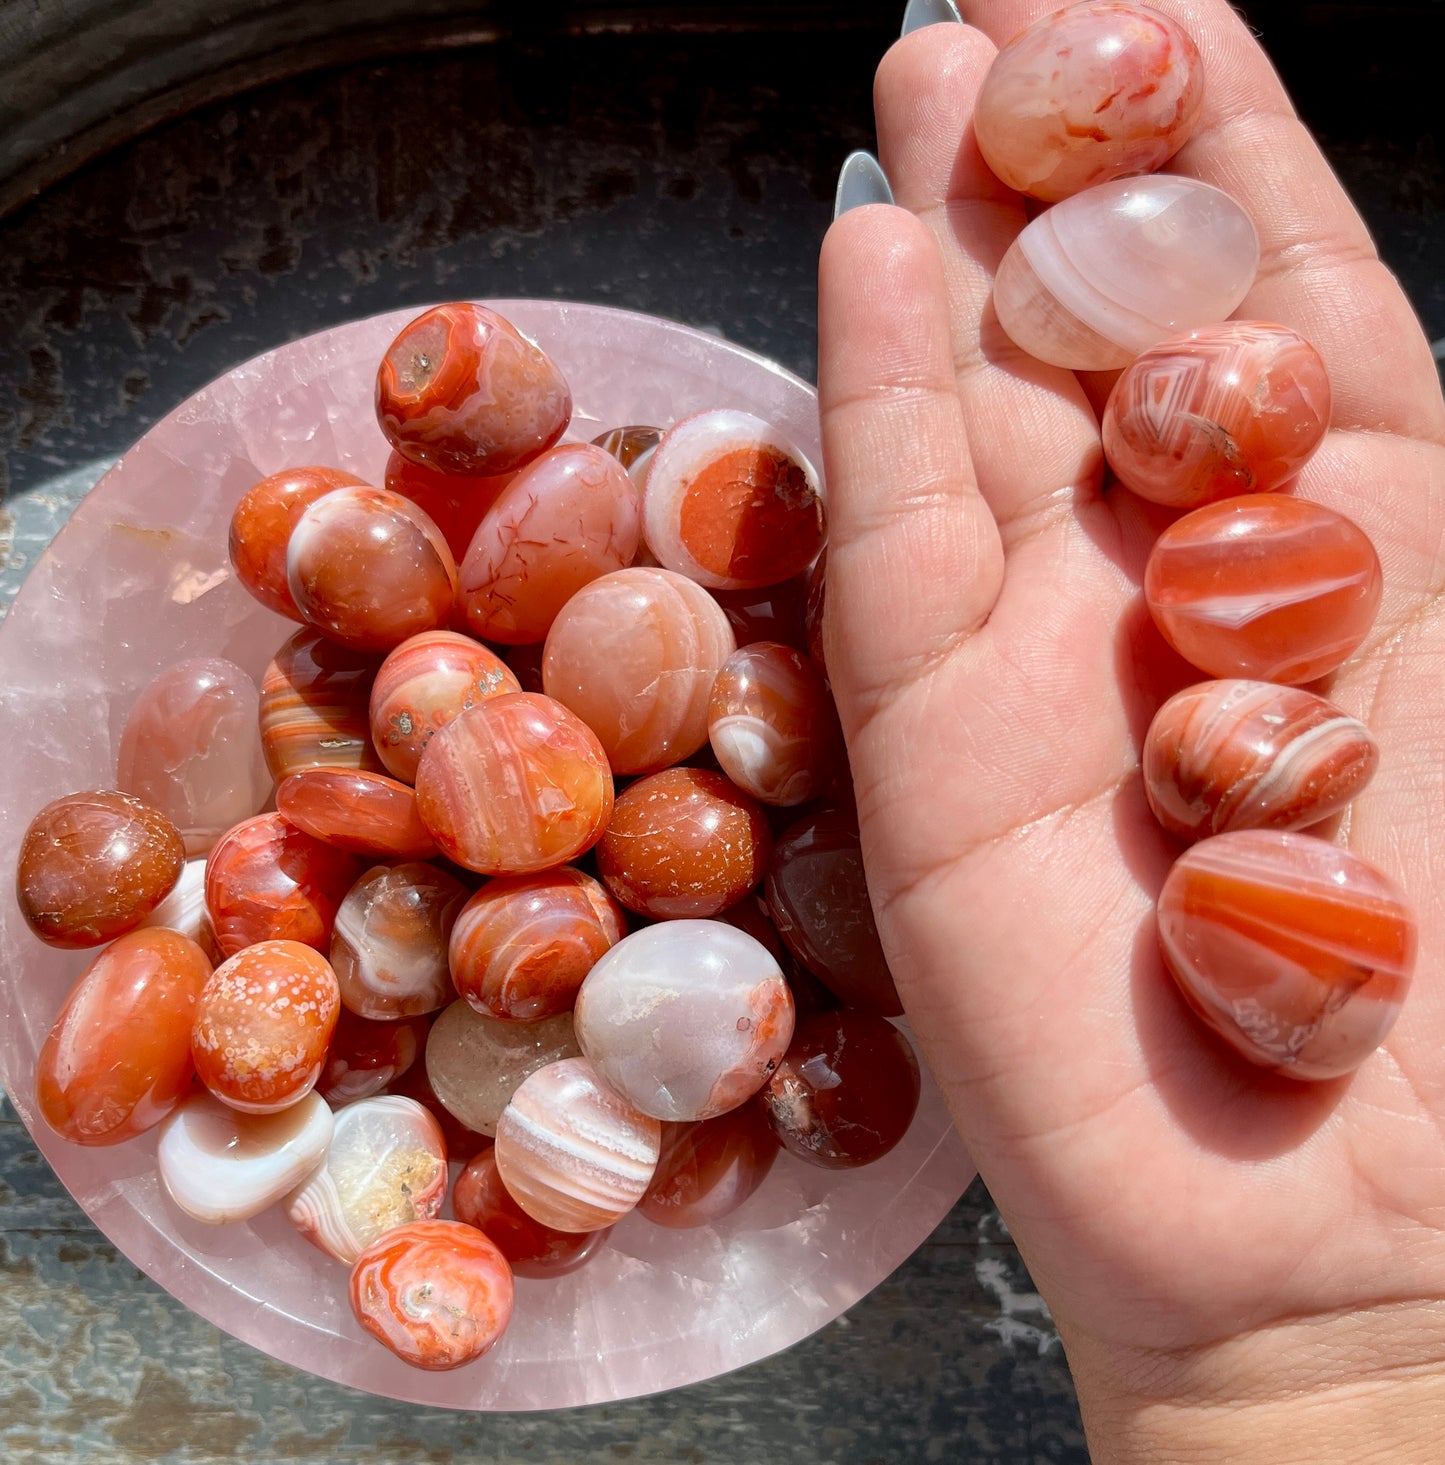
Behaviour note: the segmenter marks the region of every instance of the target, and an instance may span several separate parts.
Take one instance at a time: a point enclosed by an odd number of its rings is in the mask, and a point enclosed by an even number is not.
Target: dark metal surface
[[[850,27],[764,33],[547,35],[548,5],[536,5],[520,39],[446,52],[353,62],[204,106],[85,167],[0,224],[0,484],[10,490],[0,518],[0,603],[86,486],[148,425],[218,373],[260,350],[342,320],[442,298],[538,294],[646,309],[715,329],[811,378],[815,365],[814,268],[839,163],[851,147],[871,144],[871,69],[896,29],[901,4],[851,8]],[[118,1257],[72,1205],[7,1109],[0,1122],[0,1459],[20,1465],[156,1461],[570,1462],[1082,1462],[1082,1435],[1057,1338],[980,1186],[905,1267],[837,1324],[782,1357],[673,1396],[560,1415],[483,1418],[431,1413],[353,1393],[274,1364],[189,1315]],[[1445,336],[1445,187],[1423,89],[1431,56],[1402,37],[1362,63],[1359,30],[1338,23],[1344,6],[1249,7],[1435,337]],[[1314,45],[1292,63],[1302,26]]]

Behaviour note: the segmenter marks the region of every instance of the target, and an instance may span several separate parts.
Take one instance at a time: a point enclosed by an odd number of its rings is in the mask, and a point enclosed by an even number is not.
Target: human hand
[[[1368,722],[1382,746],[1381,768],[1340,836],[1406,888],[1421,921],[1416,984],[1386,1044],[1348,1081],[1308,1086],[1247,1066],[1190,1016],[1157,954],[1153,903],[1178,847],[1151,818],[1138,770],[1139,747],[1154,709],[1177,688],[1204,678],[1169,651],[1147,617],[1139,589],[1148,548],[1171,515],[1104,483],[1096,417],[1109,383],[1035,363],[1004,338],[988,302],[992,272],[1025,219],[1023,203],[990,175],[971,141],[972,103],[996,46],[1052,7],[1046,0],[967,0],[968,25],[935,25],[903,38],[881,63],[875,93],[881,159],[901,207],[850,211],[829,232],[820,269],[820,384],[831,517],[826,640],[829,669],[848,737],[871,890],[898,989],[957,1122],[1062,1331],[1096,1452],[1122,1459],[1434,1458],[1445,1385],[1445,996],[1438,980],[1445,935],[1445,617],[1445,416],[1433,362],[1411,310],[1248,31],[1224,0],[1153,0],[1188,29],[1205,56],[1206,100],[1194,137],[1168,167],[1223,187],[1247,207],[1262,238],[1262,269],[1238,316],[1283,321],[1323,353],[1335,393],[1332,429],[1296,489],[1357,521],[1378,547],[1385,598],[1371,637],[1327,687],[1331,700]]]

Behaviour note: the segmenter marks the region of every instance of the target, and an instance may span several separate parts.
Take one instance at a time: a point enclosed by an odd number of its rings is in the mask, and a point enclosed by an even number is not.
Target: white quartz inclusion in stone
[[[624,938],[596,963],[580,988],[575,1011],[577,1040],[603,1080],[642,1112],[662,1120],[689,1121],[709,1118],[736,1107],[758,1091],[786,1051],[795,1024],[792,997],[775,957],[756,939],[722,921],[674,920],[647,927]]]
[[[311,1091],[297,1103],[279,1112],[257,1115],[240,1113],[208,1094],[196,1094],[182,1103],[161,1125],[157,1156],[160,1178],[175,1204],[194,1219],[215,1225],[250,1219],[292,1190],[322,1162],[333,1132],[333,1112],[320,1096]]]

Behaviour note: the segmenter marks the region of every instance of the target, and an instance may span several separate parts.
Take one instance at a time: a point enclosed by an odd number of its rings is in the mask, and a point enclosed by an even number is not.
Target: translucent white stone
[[[994,301],[1000,324],[1017,345],[1041,361],[1076,370],[1120,369],[1148,347],[1184,330],[1224,320],[1240,305],[1254,280],[1259,260],[1259,241],[1247,213],[1230,195],[1196,180],[1172,174],[1115,180],[1061,201],[1031,222],[1014,241],[1002,261],[994,284]]]
[[[162,1183],[178,1207],[196,1220],[211,1224],[223,1224],[252,1218],[292,1190],[321,1163],[333,1132],[333,1114],[326,1102],[313,1092],[285,1110],[265,1115],[241,1114],[207,1093],[198,1093],[181,1104],[161,1125],[156,1158]]]

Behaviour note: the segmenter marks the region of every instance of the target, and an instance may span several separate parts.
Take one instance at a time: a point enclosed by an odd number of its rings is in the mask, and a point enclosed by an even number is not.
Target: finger
[[[978,489],[953,376],[947,297],[937,253],[925,230],[901,208],[873,207],[847,212],[830,230],[821,252],[819,281],[820,405],[830,513],[828,659],[846,729],[854,730],[898,689],[959,648],[988,619],[1002,582],[1002,551],[996,525]]]
[[[1268,58],[1227,0],[1150,0],[1153,7],[1175,18],[1200,48],[1205,71],[1205,99],[1194,135],[1167,167],[1224,189],[1246,207],[1260,235],[1261,263],[1256,283],[1235,315],[1279,321],[1299,331],[1321,351],[1332,378],[1335,426],[1445,441],[1445,415],[1427,342],[1400,287],[1379,259],[1367,229],[1293,108]],[[1057,6],[1037,0],[964,0],[963,16],[999,45]]]
[[[992,43],[969,25],[934,25],[903,38],[886,55],[877,75],[875,102],[881,158],[899,203],[921,218],[938,246],[951,316],[953,368],[980,490],[996,518],[1006,549],[1044,533],[1077,512],[1080,501],[1098,493],[1101,467],[1096,420],[1074,374],[1040,363],[1017,348],[1002,332],[989,302],[997,264],[1026,220],[1023,201],[999,182],[984,163],[973,140],[972,115],[978,88],[995,52]]]

